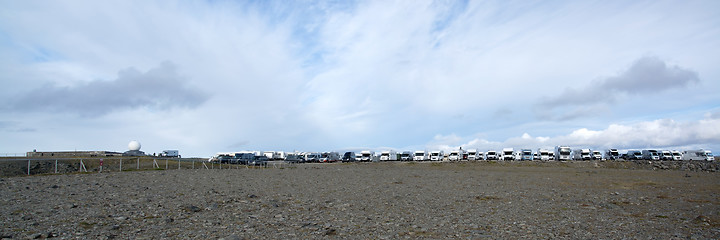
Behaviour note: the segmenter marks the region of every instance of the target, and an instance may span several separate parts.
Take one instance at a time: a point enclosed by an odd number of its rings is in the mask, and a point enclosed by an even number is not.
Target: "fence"
[[[288,163],[280,162],[270,162],[264,165],[250,166],[245,165],[210,162],[204,159],[192,158],[188,159],[176,158],[127,157],[108,157],[106,158],[0,158],[0,176],[9,176],[28,175],[68,173],[79,172],[83,173],[92,172],[110,172],[152,170],[191,169],[230,169],[266,167],[281,168]]]

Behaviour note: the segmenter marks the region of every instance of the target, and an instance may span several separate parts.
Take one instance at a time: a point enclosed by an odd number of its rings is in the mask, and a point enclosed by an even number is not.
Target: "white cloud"
[[[434,141],[428,144],[429,148],[445,150],[463,148],[463,149],[498,150],[503,147],[528,148],[534,149],[541,148],[552,148],[559,145],[565,145],[578,148],[585,147],[604,150],[609,148],[630,149],[645,149],[649,148],[680,149],[699,148],[720,149],[720,118],[706,118],[698,121],[677,121],[670,119],[660,119],[652,121],[645,121],[632,124],[611,124],[606,129],[594,130],[583,128],[577,129],[567,134],[549,137],[533,137],[526,133],[519,137],[512,137],[500,142],[476,138],[461,144],[439,144]],[[460,137],[452,135],[453,142],[459,142]]]

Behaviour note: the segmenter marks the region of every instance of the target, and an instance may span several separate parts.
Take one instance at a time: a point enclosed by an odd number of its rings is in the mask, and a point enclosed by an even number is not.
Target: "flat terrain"
[[[623,238],[661,239],[682,238],[720,238],[720,177],[719,173],[672,170],[655,171],[607,168],[591,164],[558,163],[534,164],[479,162],[447,163],[419,163],[307,164],[264,169],[193,169],[52,175],[0,178],[0,238],[40,238],[47,237],[96,239],[189,238],[262,239],[351,238],[369,239],[424,238],[524,238],[614,239]]]

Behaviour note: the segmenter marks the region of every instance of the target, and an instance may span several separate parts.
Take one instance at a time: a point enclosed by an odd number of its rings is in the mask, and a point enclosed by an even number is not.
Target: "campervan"
[[[595,160],[603,160],[602,154],[601,152],[597,150],[593,150],[592,153],[592,159]]]
[[[683,160],[698,160],[713,161],[714,159],[713,155],[712,155],[711,151],[707,150],[701,150],[693,150],[683,151]]]
[[[393,161],[397,160],[397,156],[396,152],[392,151],[382,151],[380,157],[379,161]]]
[[[626,160],[642,160],[642,151],[636,150],[629,150],[625,156]]]
[[[550,151],[546,149],[538,149],[537,152],[539,156],[538,156],[540,161],[546,161],[550,160]]]
[[[476,149],[472,149],[467,151],[467,160],[478,160],[478,156],[477,151]]]
[[[367,151],[362,151],[361,154],[361,160],[359,161],[363,161],[368,162],[373,161],[374,153],[375,152]]]
[[[673,160],[673,156],[671,151],[667,150],[661,150],[660,153],[661,160]]]
[[[486,161],[487,160],[499,160],[499,157],[496,151],[488,150],[485,156]]]
[[[163,150],[160,156],[165,157],[180,157],[179,152],[178,150]]]
[[[680,151],[674,150],[670,153],[672,153],[673,160],[680,161],[678,160],[682,160],[682,153]]]
[[[619,153],[620,152],[616,149],[608,149],[605,154],[605,159],[610,160],[618,160],[620,156]]]
[[[403,151],[400,155],[399,159],[402,161],[409,161],[413,160],[413,157],[412,152],[408,151]]]
[[[352,162],[356,160],[356,154],[353,152],[345,152],[342,158],[342,162]]]
[[[415,151],[413,158],[413,160],[418,161],[424,161],[428,160],[428,155],[426,151]]]
[[[571,152],[571,151],[570,147],[566,146],[557,146],[554,153],[556,160],[562,161],[566,161],[570,160]]]
[[[656,150],[642,150],[642,155],[644,160],[660,160],[660,155],[658,151]]]
[[[454,151],[451,151],[448,157],[448,160],[452,161],[456,161],[460,160],[460,151],[456,150],[452,150]]]
[[[591,153],[590,149],[574,149],[572,155],[572,159],[577,161],[578,160],[591,160]]]
[[[513,148],[503,148],[502,155],[502,160],[506,161],[510,161],[515,160],[516,156]]]
[[[525,161],[532,161],[533,159],[533,154],[531,150],[529,149],[521,149],[520,154],[520,160]]]
[[[430,154],[430,160],[433,161],[442,161],[444,157],[444,153],[441,151],[431,151]]]

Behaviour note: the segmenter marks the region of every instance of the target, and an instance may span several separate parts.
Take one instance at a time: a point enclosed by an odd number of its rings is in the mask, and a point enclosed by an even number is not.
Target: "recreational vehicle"
[[[413,158],[412,152],[408,151],[403,151],[400,155],[400,160],[403,161],[411,161]]]
[[[305,153],[305,162],[319,162],[321,155],[317,153]]]
[[[546,149],[538,149],[537,152],[539,156],[538,156],[540,161],[546,161],[550,160],[550,151]]]
[[[562,161],[566,161],[570,160],[571,152],[571,151],[570,147],[566,146],[557,146],[554,153],[556,160]]]
[[[345,152],[341,160],[343,161],[341,162],[352,162],[356,160],[356,154],[353,152]]]
[[[701,150],[693,150],[683,151],[683,160],[698,160],[713,161],[714,159],[713,155],[712,155],[711,151],[707,150]]]
[[[443,160],[444,156],[442,151],[431,151],[430,154],[430,160],[433,161],[439,161]]]
[[[163,150],[161,154],[159,155],[162,157],[180,157],[179,152],[178,150]]]
[[[590,149],[575,149],[574,151],[573,149],[572,159],[577,161],[578,160],[591,160],[592,158]]]
[[[513,148],[503,148],[502,155],[502,159],[505,161],[510,161],[515,160],[516,156]]]
[[[629,150],[626,155],[626,160],[642,160],[642,151],[634,150]]]
[[[520,160],[525,161],[532,161],[533,159],[533,154],[531,150],[529,149],[521,149],[520,154]]]
[[[451,151],[448,157],[448,160],[452,161],[456,161],[460,160],[460,151],[456,150],[452,150],[454,151]]]
[[[397,160],[397,156],[396,152],[392,151],[382,151],[380,157],[379,161],[393,161]]]
[[[660,152],[660,156],[661,160],[673,160],[673,157],[671,151],[667,150],[661,150]]]
[[[361,160],[359,161],[369,162],[373,160],[374,152],[368,151],[362,151],[361,154]]]
[[[644,160],[660,160],[660,155],[658,151],[656,150],[642,150],[642,155]]]
[[[499,160],[499,157],[496,151],[488,150],[485,156],[486,161],[487,160]]]
[[[672,157],[674,157],[672,159],[677,161],[682,160],[682,153],[680,151],[674,150],[670,153],[672,153]]]
[[[426,151],[415,151],[413,158],[413,160],[418,161],[424,161],[428,160],[428,155]]]
[[[616,149],[608,149],[605,154],[605,158],[608,160],[618,160],[620,156],[619,153],[620,152]]]
[[[592,159],[595,160],[603,160],[602,154],[601,152],[597,150],[593,150],[592,153]]]
[[[476,149],[472,149],[467,151],[467,160],[478,160],[478,156],[477,151]]]

